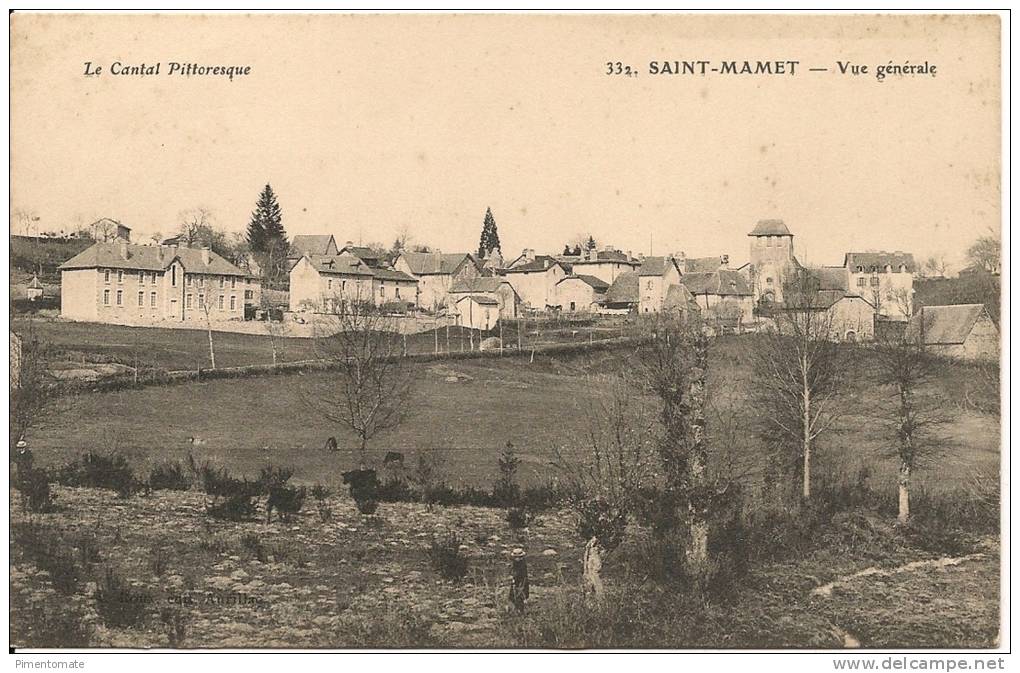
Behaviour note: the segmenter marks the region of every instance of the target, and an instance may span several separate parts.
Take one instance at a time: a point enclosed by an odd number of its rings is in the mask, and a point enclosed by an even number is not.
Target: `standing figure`
[[[514,548],[511,553],[511,581],[509,599],[518,613],[523,613],[525,609],[525,603],[529,596],[529,586],[528,571],[525,552],[522,548]]]

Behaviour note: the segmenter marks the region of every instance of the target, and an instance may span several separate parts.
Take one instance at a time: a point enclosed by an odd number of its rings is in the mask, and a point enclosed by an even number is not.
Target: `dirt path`
[[[975,553],[960,557],[944,557],[937,559],[913,561],[893,569],[883,569],[875,567],[870,567],[850,575],[844,576],[812,590],[811,595],[827,597],[831,595],[834,588],[841,585],[845,585],[854,580],[865,577],[880,576],[884,577],[896,574],[930,568],[943,568],[957,565],[969,561],[982,559],[987,556],[983,553]]]

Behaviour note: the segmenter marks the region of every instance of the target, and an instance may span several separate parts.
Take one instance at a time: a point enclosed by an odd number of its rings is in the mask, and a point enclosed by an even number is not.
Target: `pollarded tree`
[[[932,323],[922,307],[902,334],[885,333],[876,344],[873,370],[876,381],[889,396],[889,403],[875,406],[894,440],[895,454],[899,458],[898,488],[899,498],[898,519],[900,523],[906,524],[910,516],[910,492],[912,476],[920,460],[933,453],[948,440],[939,430],[946,421],[944,407],[931,384],[945,367],[944,361],[925,350],[925,333]]]
[[[486,258],[495,250],[501,250],[500,242],[496,224],[490,208],[487,208],[481,233],[478,254],[479,258]]]

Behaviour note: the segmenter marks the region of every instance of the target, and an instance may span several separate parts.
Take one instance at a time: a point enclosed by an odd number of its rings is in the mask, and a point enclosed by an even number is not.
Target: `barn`
[[[951,357],[966,360],[984,360],[997,358],[999,354],[999,331],[983,304],[961,304],[959,305],[925,306],[919,309],[910,320],[907,333],[908,338],[917,338],[919,330],[923,332],[923,342],[927,348],[934,352]]]

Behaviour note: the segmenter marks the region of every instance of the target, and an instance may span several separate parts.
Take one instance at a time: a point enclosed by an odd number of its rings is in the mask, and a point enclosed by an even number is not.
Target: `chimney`
[[[210,248],[207,246],[203,246],[201,250],[201,255],[203,264],[208,265],[210,264]]]
[[[157,245],[157,253],[159,262],[162,263],[164,259],[164,253],[165,249],[163,245],[159,244],[161,245]]]
[[[128,246],[128,242],[123,239],[118,240],[120,252],[120,256],[125,260],[129,259]]]
[[[352,241],[349,240],[345,242],[345,246],[343,247],[351,247],[354,245]]]
[[[543,268],[544,268],[548,269],[550,265],[550,260],[547,258],[543,260]]]
[[[729,262],[729,256],[727,255],[722,255],[720,259],[721,263],[722,268],[728,268]]]
[[[534,261],[535,257],[535,250],[531,249],[525,248],[522,253],[524,257],[527,261]]]
[[[605,252],[612,252],[613,250],[613,246],[611,245],[605,244],[607,245],[603,245],[603,247],[602,251]]]
[[[628,260],[633,259],[631,250],[627,250],[626,253],[625,253]]]

